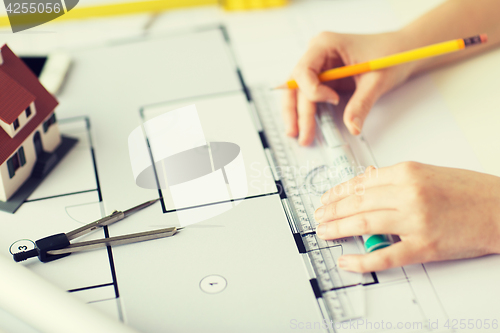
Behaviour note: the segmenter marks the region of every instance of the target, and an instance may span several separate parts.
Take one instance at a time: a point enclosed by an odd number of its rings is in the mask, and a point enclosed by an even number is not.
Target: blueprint
[[[76,148],[15,215],[9,216],[17,227],[1,237],[5,248],[14,251],[25,245],[29,250],[33,241],[50,234],[67,231],[105,215],[117,208],[122,209],[159,196],[160,202],[120,223],[91,235],[87,239],[114,236],[181,224],[181,213],[195,211],[207,216],[207,209],[235,204],[234,199],[244,199],[244,203],[227,213],[190,226],[178,236],[168,239],[81,253],[47,264],[34,260],[24,263],[31,269],[94,306],[99,306],[134,327],[144,332],[180,327],[185,320],[171,320],[166,327],[160,312],[151,312],[151,307],[135,306],[144,302],[166,308],[159,298],[151,298],[153,290],[174,299],[182,299],[181,295],[173,293],[169,285],[185,286],[187,277],[195,278],[205,269],[199,259],[187,259],[200,250],[190,244],[202,244],[214,252],[214,242],[223,245],[218,251],[221,264],[236,260],[239,256],[221,259],[230,254],[237,255],[244,239],[250,240],[249,230],[242,225],[242,215],[256,220],[245,222],[256,226],[274,213],[271,202],[280,198],[265,155],[257,129],[264,135],[272,135],[259,128],[263,109],[267,109],[280,125],[278,95],[262,96],[262,89],[248,87],[230,70],[234,63],[215,61],[223,56],[231,62],[230,44],[224,37],[225,29],[217,26],[200,31],[130,42],[110,47],[105,53],[96,49],[81,54],[74,75],[78,77],[79,72],[99,71],[99,63],[108,74],[92,87],[87,80],[68,82],[66,89],[75,93],[61,96],[61,114],[69,116],[60,122],[62,132],[80,139]],[[137,185],[132,173],[126,141],[135,127],[166,112],[194,103],[204,126],[206,140],[233,142],[241,146],[249,176],[248,192],[243,198],[235,197],[226,202],[197,202],[196,207],[176,206],[169,191],[143,188]],[[166,41],[178,48],[196,47],[213,50],[213,54],[205,52],[204,57],[214,59],[213,71],[219,76],[222,87],[206,86],[180,88],[166,82],[158,95],[147,96],[148,91],[133,98],[115,92],[133,88],[130,81],[120,86],[111,73],[122,70],[123,64],[110,65],[112,60],[125,53],[136,59],[144,53],[175,57],[172,62],[178,63],[177,55],[159,53]],[[404,322],[419,322],[424,330],[430,319],[442,319],[446,316],[422,265],[367,275],[362,282],[365,288],[366,320],[387,320],[385,309],[392,307],[394,316]],[[343,253],[359,253],[359,248],[350,240],[326,244],[333,262]],[[86,103],[89,110],[98,109],[103,112],[90,112],[88,117],[71,116],[71,108],[83,102],[87,94],[99,97]],[[342,283],[335,286],[348,292],[360,282],[355,274],[341,272]],[[315,149],[299,148],[295,141],[290,141],[296,155],[314,165]],[[158,65],[151,59],[128,74],[137,79],[137,85],[143,84],[138,72],[156,71]],[[291,231],[270,233],[270,226],[265,225],[275,244],[283,237],[286,244],[293,244]],[[211,303],[204,303],[195,290],[193,309],[196,313],[214,307]],[[217,268],[209,259],[207,269],[214,270],[231,281],[232,274],[223,266]],[[294,288],[297,301],[302,289],[297,286],[308,281],[305,270],[303,277],[295,276]],[[308,314],[315,306],[302,309],[299,319],[305,321],[315,317]],[[171,267],[185,267],[183,274],[173,274],[164,269]],[[244,213],[254,207],[268,207],[260,211],[263,215]],[[237,216],[232,228],[225,222],[229,214]],[[279,247],[285,256],[275,258],[284,264],[288,245]],[[204,326],[214,325],[213,316],[200,321]],[[168,309],[179,317],[186,312],[177,307]],[[184,262],[194,260],[195,265],[189,273]],[[26,218],[39,210],[37,221]],[[285,222],[275,227],[291,230]],[[177,291],[190,294],[191,290],[180,287]],[[352,305],[359,309],[365,306],[357,301]],[[244,238],[235,236],[242,231],[247,232]],[[319,194],[315,194],[314,205],[318,205]],[[159,266],[149,261],[166,261]],[[275,263],[266,270],[276,271]],[[200,93],[191,96],[191,88]],[[226,297],[234,298],[238,296],[227,293]],[[238,127],[226,125],[240,122]],[[171,94],[177,97],[172,100],[167,97]],[[266,313],[279,316],[268,309]],[[168,278],[170,284],[162,284]]]
[[[298,322],[320,322],[324,317],[318,309],[301,255],[291,256],[297,249],[281,206],[279,194],[262,143],[260,116],[265,108],[276,123],[280,123],[279,94],[259,94],[261,87],[270,87],[287,77],[312,36],[322,30],[357,33],[397,30],[402,24],[393,17],[388,1],[358,1],[359,15],[353,20],[347,19],[353,8],[348,1],[332,1],[313,6],[302,2],[279,11],[227,15],[213,9],[195,9],[190,24],[184,18],[188,11],[167,13],[159,17],[146,36],[136,33],[86,48],[69,48],[75,64],[61,93],[57,113],[62,134],[80,139],[78,144],[14,215],[2,214],[0,220],[5,225],[0,236],[0,255],[10,256],[11,252],[30,249],[36,240],[52,234],[69,231],[118,209],[123,210],[150,199],[161,198],[160,202],[118,224],[87,236],[85,240],[150,230],[181,224],[177,212],[190,206],[177,206],[168,190],[138,187],[130,162],[128,139],[133,130],[163,113],[179,107],[195,104],[203,121],[205,140],[233,142],[241,146],[246,169],[251,178],[247,195],[216,201],[215,205],[230,205],[232,210],[188,227],[174,238],[80,253],[45,265],[33,259],[22,265],[95,308],[144,332],[173,331],[244,331],[287,331],[292,330],[290,312]],[[450,331],[442,325],[448,321],[464,319],[495,319],[498,304],[488,296],[487,290],[495,290],[499,274],[497,255],[471,260],[415,265],[367,275],[363,280],[365,316],[359,319],[357,327],[336,327],[337,332],[369,332],[396,331],[397,324],[410,325],[401,331]],[[359,164],[385,166],[407,160],[457,167],[481,171],[481,166],[429,77],[425,76],[412,81],[384,97],[374,108],[366,123],[362,138],[347,137]],[[223,276],[228,288],[213,299],[199,290],[204,277]],[[0,310],[0,328],[8,332],[34,332],[29,328]],[[257,312],[263,326],[253,321],[251,311],[241,311],[241,316],[231,320],[213,320],[232,310],[249,308]],[[330,242],[334,260],[342,253],[344,246]],[[295,306],[280,308],[273,306],[276,299]],[[350,290],[348,277],[341,287]],[[190,207],[204,214],[203,207]],[[245,284],[240,281],[260,281]]]

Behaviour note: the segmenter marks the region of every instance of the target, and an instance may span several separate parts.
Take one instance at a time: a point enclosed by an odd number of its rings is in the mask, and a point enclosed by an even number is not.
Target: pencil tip
[[[274,90],[285,89],[287,88],[286,84],[281,84],[283,85],[280,85],[270,89],[270,90]]]

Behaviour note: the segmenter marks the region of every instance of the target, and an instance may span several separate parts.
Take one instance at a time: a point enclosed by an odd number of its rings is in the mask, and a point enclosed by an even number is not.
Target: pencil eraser
[[[486,43],[488,39],[487,34],[480,34],[481,43]]]

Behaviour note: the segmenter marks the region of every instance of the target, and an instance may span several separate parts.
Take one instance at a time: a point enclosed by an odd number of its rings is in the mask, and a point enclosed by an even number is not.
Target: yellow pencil
[[[485,43],[487,39],[486,33],[473,37],[448,41],[431,45],[400,53],[361,63],[331,69],[321,73],[318,76],[320,82],[324,82],[339,79],[385,68],[413,61],[436,56],[461,50],[469,46]],[[291,80],[280,86],[275,89],[297,89],[298,86],[295,80]]]

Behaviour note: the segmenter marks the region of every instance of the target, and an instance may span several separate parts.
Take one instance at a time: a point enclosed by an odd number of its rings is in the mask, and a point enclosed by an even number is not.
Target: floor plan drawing
[[[347,253],[362,253],[363,247],[355,237],[326,242],[315,235],[316,223],[311,217],[323,192],[349,175],[341,173],[331,178],[327,171],[330,163],[338,163],[347,173],[356,171],[348,160],[328,161],[319,145],[306,149],[284,135],[278,93],[269,91],[269,86],[249,84],[236,56],[239,52],[231,40],[231,30],[222,25],[213,25],[183,31],[135,38],[75,52],[75,67],[60,97],[60,129],[63,134],[78,138],[78,144],[14,215],[2,217],[2,222],[9,225],[0,237],[0,244],[5,255],[32,249],[36,240],[52,234],[66,232],[119,210],[127,209],[148,200],[161,199],[157,203],[119,224],[103,228],[85,238],[89,240],[182,225],[184,229],[175,237],[73,254],[67,258],[44,264],[34,258],[22,264],[80,299],[143,332],[176,331],[214,331],[235,332],[290,331],[295,323],[329,323],[330,327],[312,329],[319,332],[372,332],[405,330],[408,322],[414,332],[446,332],[431,325],[437,320],[444,321],[450,317],[425,265],[414,265],[363,275],[345,272],[335,267],[338,257]],[[247,178],[246,191],[238,192],[228,171],[216,166],[215,159],[203,175],[218,177],[220,196],[197,196],[195,201],[179,201],[169,185],[169,170],[160,168],[163,157],[157,156],[154,140],[147,128],[165,114],[192,105],[196,106],[206,145],[212,157],[219,143],[231,143],[239,148],[230,162],[239,158]],[[154,166],[150,188],[139,182],[131,157],[129,137],[137,130],[148,145],[144,165]],[[359,165],[375,165],[381,154],[372,134],[345,141]],[[178,182],[189,185],[194,194],[200,185],[191,182],[194,178]],[[356,330],[341,324],[356,322]],[[340,132],[346,134],[342,124],[336,123]],[[202,216],[191,224],[182,222]],[[119,79],[124,70],[128,80]],[[262,321],[252,320],[256,314]],[[202,73],[195,76],[186,73]]]

